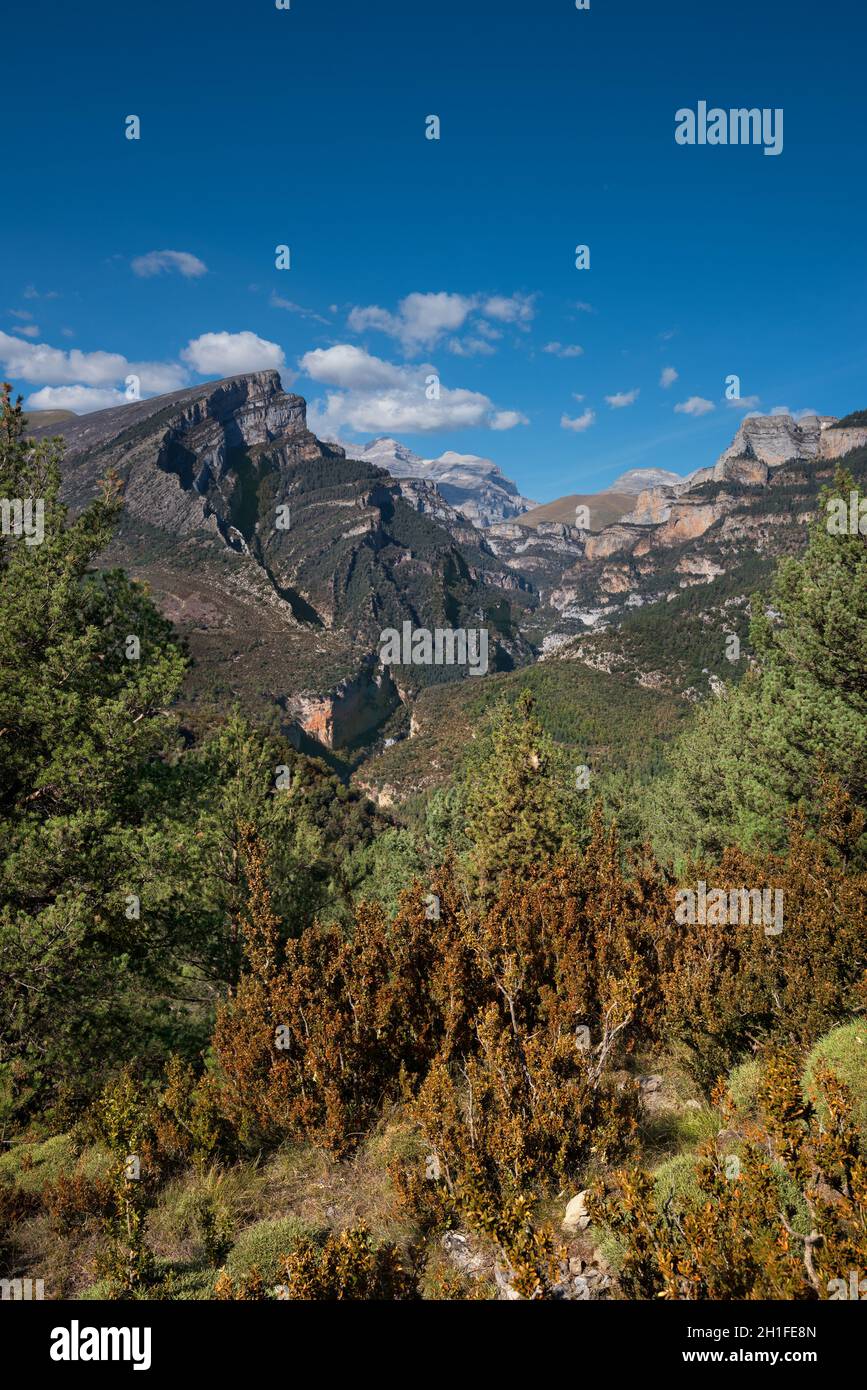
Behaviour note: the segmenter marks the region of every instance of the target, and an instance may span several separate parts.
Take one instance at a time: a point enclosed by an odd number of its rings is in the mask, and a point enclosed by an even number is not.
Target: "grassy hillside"
[[[557,523],[574,525],[576,509],[579,505],[588,506],[590,516],[590,530],[595,532],[617,521],[634,507],[634,497],[628,494],[610,491],[593,494],[572,494],[532,509],[519,517],[519,525],[535,527],[541,523]]]

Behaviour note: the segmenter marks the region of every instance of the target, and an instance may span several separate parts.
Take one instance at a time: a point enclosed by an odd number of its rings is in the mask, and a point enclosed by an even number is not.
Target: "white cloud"
[[[84,414],[114,406],[128,403],[124,392],[116,389],[79,386],[66,386],[54,387],[46,386],[28,396],[25,402],[25,410],[67,409],[79,414]]]
[[[557,356],[561,358],[573,358],[583,355],[584,351],[583,346],[563,344],[558,341],[551,341],[542,348],[543,352]]]
[[[578,301],[574,303],[574,307],[581,312],[592,313],[590,314],[597,312],[592,305],[583,301]]]
[[[535,295],[526,295],[518,293],[511,296],[491,296],[482,303],[481,311],[485,316],[504,323],[526,325],[532,320],[535,314]]]
[[[40,331],[37,325],[33,324],[26,324],[15,329],[16,333],[23,335],[29,338],[34,338],[38,337]]]
[[[43,343],[32,343],[0,331],[0,362],[9,376],[47,388],[69,388],[81,394],[82,403],[97,399],[87,392],[104,392],[97,402],[80,408],[100,409],[106,404],[122,403],[127,397],[118,389],[130,374],[138,376],[142,392],[156,394],[176,390],[188,383],[188,373],[179,362],[132,362],[121,354],[98,351],[84,352],[78,349],[62,350]]]
[[[498,410],[486,394],[459,388],[447,388],[440,383],[438,397],[429,400],[428,377],[438,375],[432,365],[397,366],[349,344],[340,344],[306,353],[300,361],[301,369],[315,380],[341,389],[327,393],[325,399],[311,401],[308,412],[309,427],[322,437],[339,438],[346,430],[368,433],[429,432],[470,427],[506,430],[528,421],[518,410]]]
[[[612,409],[618,409],[626,407],[634,403],[640,393],[640,388],[636,388],[628,392],[621,392],[606,396],[605,401]]]
[[[761,403],[759,395],[751,395],[733,399],[731,398],[726,398],[726,403],[729,408],[738,409],[752,410]]]
[[[272,291],[269,300],[269,306],[297,314],[304,318],[312,320],[324,325],[329,325],[329,320],[315,312],[284,298]]]
[[[84,353],[77,349],[69,351],[53,348],[46,344],[31,344],[0,331],[0,358],[8,375],[38,384],[59,385],[80,382],[90,385],[102,385],[116,381],[123,373],[127,363],[121,355],[102,352]]]
[[[578,417],[570,417],[564,413],[561,417],[560,423],[562,428],[578,432],[582,432],[587,429],[594,423],[596,418],[595,413],[592,409],[588,408]]]
[[[44,402],[52,399],[58,409],[67,389],[66,408],[85,411],[127,402],[124,385],[128,376],[137,376],[142,395],[170,393],[189,385],[190,374],[186,363],[202,374],[221,376],[273,367],[284,368],[284,356],[281,348],[248,332],[205,334],[190,342],[181,354],[183,361],[132,361],[121,353],[57,348],[45,343],[32,343],[17,334],[13,336],[0,330],[0,365],[7,376],[45,388],[29,398],[32,408],[49,408]]]
[[[674,408],[675,412],[697,417],[706,414],[716,409],[712,401],[696,396],[692,396],[685,401],[676,404]]]
[[[480,355],[493,355],[496,350],[489,342],[481,338],[473,337],[467,337],[462,339],[452,338],[447,345],[450,352],[461,357],[470,357]]]
[[[496,431],[502,431],[510,429],[516,426],[530,424],[527,416],[521,412],[511,410],[495,412],[489,421],[490,428]]]
[[[373,328],[399,340],[408,356],[423,348],[432,346],[447,332],[454,332],[462,327],[476,303],[474,298],[444,292],[432,293],[413,292],[400,301],[396,315],[375,305],[353,308],[348,317],[349,326],[358,333]]]
[[[770,410],[769,414],[773,416],[790,415],[796,422],[808,416],[817,415],[819,412],[811,408],[804,408],[796,410],[791,410],[786,406],[775,406]]]
[[[475,338],[471,340],[452,339],[452,343],[460,343],[460,347],[450,349],[463,356],[468,341],[477,341],[479,335],[495,341],[502,333],[486,321],[491,320],[525,329],[534,316],[535,295],[515,294],[511,296],[462,295],[443,292],[413,292],[400,301],[394,313],[378,305],[354,306],[348,316],[348,325],[354,331],[360,333],[370,330],[381,331],[399,342],[408,358],[437,344],[448,334],[456,334],[474,316],[473,327]]]
[[[329,385],[351,389],[365,389],[403,385],[406,373],[400,368],[353,345],[339,344],[327,349],[317,349],[304,354],[299,363],[300,368],[314,380]]]
[[[63,385],[79,383],[92,386],[101,386],[115,383],[126,375],[130,369],[127,359],[120,354],[97,351],[89,353],[74,349],[68,351],[55,348],[43,343],[33,344],[0,331],[0,358],[8,375],[40,385]]]
[[[208,269],[204,262],[189,252],[170,250],[149,252],[132,260],[131,265],[134,274],[140,277],[149,278],[174,269],[185,278],[196,278],[206,274]]]
[[[672,366],[668,366],[662,369],[659,384],[662,389],[668,389],[678,378],[678,373]]]
[[[363,332],[369,329],[374,329],[395,337],[400,337],[401,322],[399,317],[376,305],[369,306],[355,306],[351,309],[347,319],[349,327],[356,332]]]
[[[324,407],[320,401],[312,401],[308,414],[309,425],[319,436],[336,437],[346,428],[365,433],[433,432],[438,430],[477,427],[509,428],[520,422],[517,412],[492,413],[492,403],[486,395],[468,390],[441,390],[439,399],[428,401],[423,389],[336,393],[329,394]]]
[[[398,306],[403,324],[403,336],[413,345],[429,345],[438,340],[443,332],[456,330],[462,326],[474,305],[474,300],[464,296],[442,292],[436,293],[421,293],[415,292],[405,297]]]
[[[189,383],[189,374],[179,363],[165,362],[145,362],[128,362],[126,375],[133,374],[139,377],[141,390],[146,393],[159,394],[167,393],[180,389]]]
[[[190,342],[180,355],[184,361],[201,374],[223,377],[239,373],[282,368],[286,362],[282,348],[277,344],[261,338],[249,331],[234,333],[223,331],[203,334]]]
[[[33,316],[29,311],[23,310],[13,309],[9,311],[10,316],[14,317],[20,320],[27,321],[32,320]]]

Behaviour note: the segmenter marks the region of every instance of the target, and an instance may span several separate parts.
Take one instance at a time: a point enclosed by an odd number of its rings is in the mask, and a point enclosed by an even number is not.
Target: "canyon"
[[[110,470],[122,479],[125,507],[104,564],[122,565],[147,585],[160,609],[177,625],[193,657],[186,693],[192,711],[234,703],[270,713],[297,742],[331,750],[380,739],[403,719],[408,733],[415,703],[425,687],[466,677],[459,665],[382,666],[381,633],[407,622],[424,629],[488,629],[491,671],[504,673],[538,661],[573,659],[602,672],[628,673],[637,683],[700,699],[726,671],[711,663],[647,662],[647,636],[662,609],[671,628],[688,608],[691,620],[733,631],[756,579],[782,554],[798,553],[822,486],[843,458],[860,478],[867,455],[867,416],[748,416],[716,462],[683,478],[666,470],[631,470],[610,486],[586,528],[553,518],[575,516],[572,496],[537,509],[490,460],[450,453],[426,461],[393,439],[378,439],[348,455],[345,446],[321,441],[307,428],[305,399],[283,390],[276,370],[241,375],[78,417],[31,421],[31,434],[64,436],[63,495],[74,512],[86,504]]]

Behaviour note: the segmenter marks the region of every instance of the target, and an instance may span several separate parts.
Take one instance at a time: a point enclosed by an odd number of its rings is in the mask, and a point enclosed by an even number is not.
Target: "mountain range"
[[[448,451],[433,459],[426,459],[416,454],[401,442],[390,437],[379,437],[363,445],[346,444],[342,446],[348,457],[356,458],[383,468],[398,480],[418,479],[434,483],[445,500],[457,511],[477,526],[482,527],[517,516],[536,506],[535,502],[521,496],[514,482],[507,478],[492,460],[479,456]]]
[[[424,689],[461,680],[467,670],[456,665],[382,665],[381,634],[388,628],[488,628],[491,673],[563,659],[658,690],[699,699],[727,669],[725,632],[744,628],[747,597],[783,553],[798,553],[820,489],[842,457],[858,478],[867,470],[867,417],[748,417],[716,463],[685,478],[660,470],[631,470],[602,494],[577,495],[535,508],[490,460],[450,453],[426,461],[389,437],[352,450],[318,440],[307,427],[304,398],[284,391],[276,371],[245,374],[79,417],[30,417],[31,434],[64,436],[63,494],[74,510],[85,504],[110,469],[123,480],[125,507],[105,565],[122,565],[149,586],[155,600],[186,638],[193,660],[187,691],[190,709],[234,702],[271,710],[298,742],[343,749],[407,732]],[[590,505],[590,526],[574,526],[576,498]]]

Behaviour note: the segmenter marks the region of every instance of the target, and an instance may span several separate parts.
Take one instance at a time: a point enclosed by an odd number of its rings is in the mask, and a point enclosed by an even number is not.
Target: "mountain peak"
[[[372,463],[384,469],[397,479],[421,479],[434,484],[444,499],[455,509],[475,525],[484,527],[518,516],[535,504],[519,494],[516,484],[505,476],[497,465],[489,458],[447,450],[437,458],[429,459],[421,457],[400,441],[388,436],[380,436],[362,445],[342,444],[348,456]]]
[[[277,370],[268,370],[239,374],[142,400],[128,402],[84,415],[50,424],[34,419],[32,434],[38,438],[50,433],[59,433],[66,439],[67,457],[108,444],[131,429],[147,428],[151,422],[165,421],[165,428],[187,429],[207,418],[226,427],[228,444],[264,443],[289,431],[306,430],[306,402],[301,396],[285,393]]]
[[[686,480],[680,475],[668,470],[657,468],[629,469],[607,486],[607,492],[635,495],[655,487],[672,486],[682,483]]]

